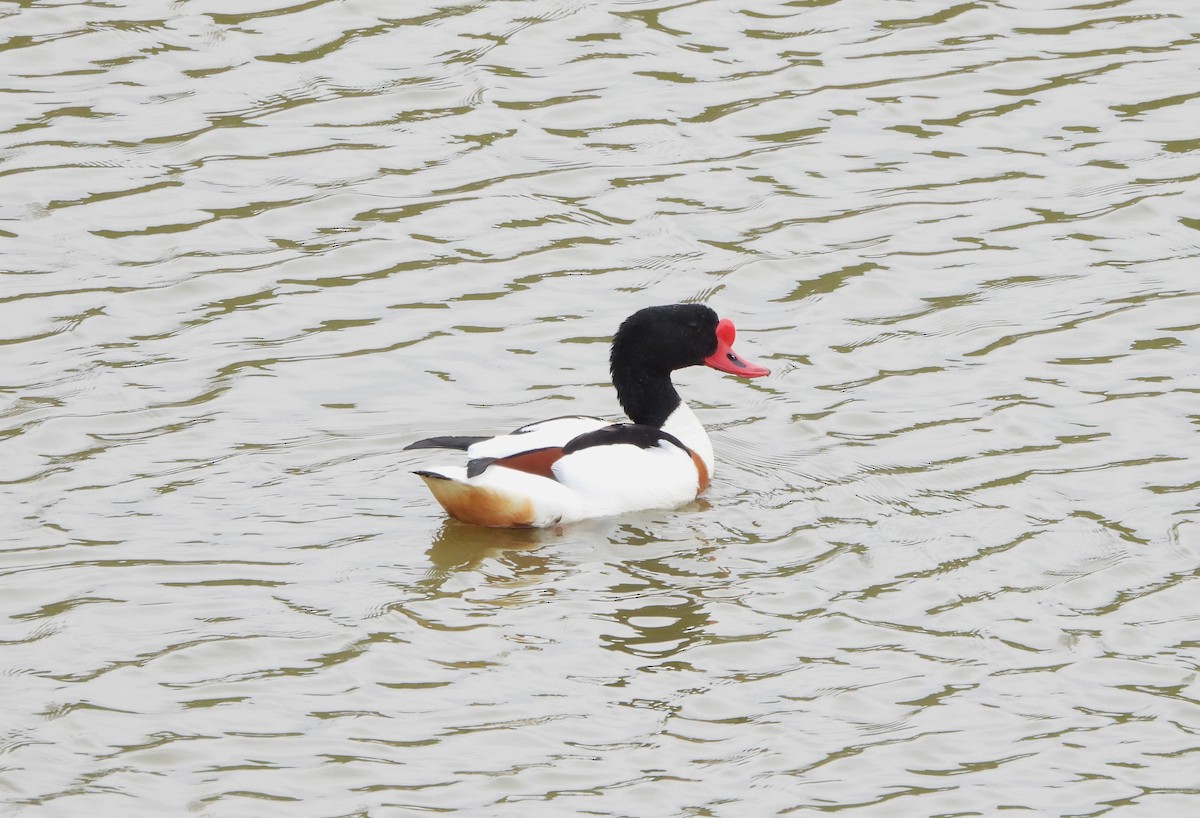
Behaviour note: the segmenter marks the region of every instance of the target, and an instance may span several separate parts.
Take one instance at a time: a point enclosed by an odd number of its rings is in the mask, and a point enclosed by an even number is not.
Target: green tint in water
[[[0,730],[0,813],[19,815],[387,816],[746,815],[1185,815],[1195,810],[1198,527],[1195,127],[1200,49],[1180,9],[1146,0],[1041,9],[958,2],[597,3],[551,0],[441,4],[298,3],[256,7],[150,2],[0,8],[0,313],[0,444],[0,595],[7,721]],[[447,521],[410,470],[426,463],[402,446],[423,435],[485,433],[568,412],[617,413],[606,370],[607,340],[623,317],[645,305],[702,299],[736,322],[746,354],[774,360],[772,377],[748,384],[695,369],[677,379],[713,435],[718,462],[711,490],[695,505],[543,531],[491,531]]]

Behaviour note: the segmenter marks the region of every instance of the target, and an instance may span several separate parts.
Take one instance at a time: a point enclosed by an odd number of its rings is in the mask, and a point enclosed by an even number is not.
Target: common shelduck
[[[735,326],[703,304],[681,304],[644,308],[623,321],[613,340],[610,361],[612,380],[619,401],[632,423],[616,423],[597,417],[572,415],[536,422],[496,437],[453,436],[427,438],[405,448],[441,448],[466,450],[467,466],[448,466],[417,471],[449,516],[470,524],[500,527],[541,527],[638,510],[674,507],[692,500],[705,490],[714,472],[713,447],[702,425],[677,393],[670,376],[674,370],[701,364],[748,379],[769,374],[769,370],[743,360],[732,351]]]

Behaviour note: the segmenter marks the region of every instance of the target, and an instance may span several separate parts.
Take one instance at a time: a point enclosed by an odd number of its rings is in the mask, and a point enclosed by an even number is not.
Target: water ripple
[[[430,811],[517,815],[676,813],[721,816],[850,811],[857,815],[1185,813],[1195,800],[1197,505],[1195,321],[1197,36],[1181,12],[1147,0],[1029,10],[988,2],[863,3],[585,2],[414,3],[386,12],[358,2],[151,3],[16,4],[0,11],[0,237],[7,259],[1,280],[0,502],[8,513],[0,554],[9,720],[0,731],[0,801],[12,814],[397,815]],[[748,385],[690,369],[677,380],[712,430],[719,463],[706,498],[689,506],[539,532],[482,530],[445,521],[407,471],[419,463],[401,448],[421,434],[511,429],[540,414],[617,413],[606,370],[606,342],[620,318],[645,304],[695,299],[736,320],[745,353],[771,362],[774,376]]]

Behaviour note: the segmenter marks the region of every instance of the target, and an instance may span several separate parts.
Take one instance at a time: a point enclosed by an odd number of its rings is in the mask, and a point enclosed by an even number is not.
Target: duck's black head
[[[628,317],[621,325],[613,341],[610,361],[613,372],[625,368],[664,373],[699,364],[716,351],[718,316],[712,309],[702,304],[676,304],[644,308]]]
[[[701,364],[744,377],[756,377],[769,374],[767,369],[745,362],[731,350],[735,332],[732,322],[720,319],[712,309],[702,304],[677,304],[645,308],[628,317],[621,325],[613,341],[610,366],[618,397],[633,422],[661,426],[680,403],[670,379],[670,373],[678,369]]]

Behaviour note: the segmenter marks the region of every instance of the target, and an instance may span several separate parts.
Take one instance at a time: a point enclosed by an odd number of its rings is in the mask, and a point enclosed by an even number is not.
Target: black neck
[[[670,372],[641,368],[635,370],[630,367],[614,366],[612,374],[619,402],[632,422],[661,428],[668,418],[681,404],[681,400],[671,380]]]

